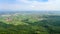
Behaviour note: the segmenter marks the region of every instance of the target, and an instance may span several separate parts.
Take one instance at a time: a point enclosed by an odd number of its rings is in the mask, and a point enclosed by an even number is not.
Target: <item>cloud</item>
[[[4,5],[0,4],[0,9],[11,10],[20,10],[18,11],[23,10],[60,10],[60,4],[59,6],[60,2],[59,3],[60,0],[50,0],[43,2],[42,2],[35,0],[31,1],[27,0],[15,0],[17,1],[13,4],[8,4],[4,3],[2,4]]]
[[[43,2],[33,1],[23,0],[21,1],[30,5],[27,5],[28,8],[26,9],[30,9],[33,10],[31,9],[36,10],[59,10],[60,8],[60,4],[59,6],[60,1],[59,3],[60,0],[52,0],[48,0],[48,2]],[[35,7],[32,7],[33,6]]]

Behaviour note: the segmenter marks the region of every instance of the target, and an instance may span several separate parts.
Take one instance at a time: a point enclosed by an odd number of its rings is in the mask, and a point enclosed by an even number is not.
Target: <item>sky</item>
[[[37,11],[44,10],[49,11],[50,10],[54,10],[52,11],[59,10],[60,12],[60,0],[0,0],[0,10],[7,10],[20,11],[24,11],[37,10]]]

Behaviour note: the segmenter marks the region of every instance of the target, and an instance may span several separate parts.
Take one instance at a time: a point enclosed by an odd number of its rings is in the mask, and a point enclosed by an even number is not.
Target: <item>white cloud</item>
[[[1,5],[0,3],[0,9],[5,9],[8,10],[6,9],[17,10],[60,10],[60,0],[48,0],[48,2],[42,2],[34,1],[22,0],[15,0],[18,2],[23,3],[25,4],[16,4],[18,3],[14,4],[5,4]]]

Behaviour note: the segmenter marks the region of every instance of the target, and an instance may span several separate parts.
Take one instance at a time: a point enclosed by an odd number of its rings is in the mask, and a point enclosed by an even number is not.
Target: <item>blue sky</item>
[[[23,11],[34,10],[38,10],[36,11],[41,10],[49,10],[47,11],[52,10],[60,10],[60,0],[0,0],[0,10],[8,10],[19,11]]]

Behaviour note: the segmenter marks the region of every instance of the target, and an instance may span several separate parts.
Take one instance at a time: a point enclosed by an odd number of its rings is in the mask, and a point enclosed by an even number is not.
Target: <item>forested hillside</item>
[[[28,14],[23,13],[25,14],[14,14],[4,15],[0,15],[0,34],[60,34],[60,15],[50,15],[44,14],[40,14],[36,13],[38,14],[32,13],[33,14],[27,13]],[[9,15],[10,15],[10,16],[9,17]]]

